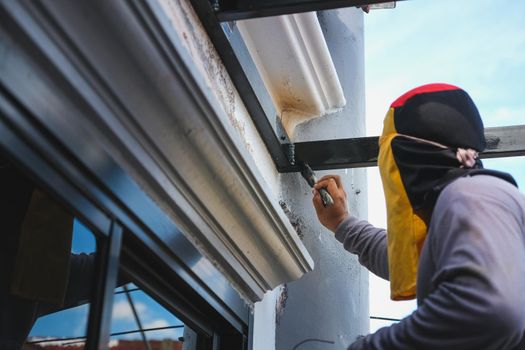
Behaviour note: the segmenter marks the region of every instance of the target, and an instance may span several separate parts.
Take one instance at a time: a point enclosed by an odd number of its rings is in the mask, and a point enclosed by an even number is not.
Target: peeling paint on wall
[[[285,284],[281,287],[279,296],[276,303],[276,317],[275,321],[276,325],[279,325],[281,317],[283,314],[286,307],[286,302],[288,298],[288,289],[286,284]]]
[[[304,235],[302,232],[302,228],[303,226],[302,222],[297,216],[293,214],[288,205],[282,200],[279,203],[284,212],[291,224],[294,229],[301,240],[303,239]]]
[[[190,3],[183,0],[158,0],[179,38],[174,39],[183,42],[193,60],[197,69],[203,77],[210,93],[213,94],[230,122],[232,129],[236,131],[248,152],[254,159],[259,170],[276,197],[279,190],[278,175],[273,162],[244,105],[219,56]]]

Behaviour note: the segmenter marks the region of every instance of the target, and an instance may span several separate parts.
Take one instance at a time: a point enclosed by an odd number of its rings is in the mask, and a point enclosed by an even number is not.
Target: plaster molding
[[[293,131],[296,125],[302,122],[340,110],[346,103],[343,91],[321,28],[315,12],[269,17],[240,21],[236,22],[240,32],[265,84],[282,119],[282,123],[289,136],[293,136]]]
[[[47,119],[44,112],[42,121],[58,139],[71,130],[81,128],[87,140],[97,139],[103,147],[184,233],[187,238],[216,266],[243,297],[251,303],[262,299],[264,293],[285,282],[297,279],[313,268],[313,261],[289,222],[222,108],[183,44],[182,34],[176,31],[157,2],[113,2],[99,1],[88,4],[66,2],[10,4],[20,26],[26,27],[33,54],[24,58],[28,65],[34,65],[48,83],[67,99],[67,110],[57,110],[57,119]],[[161,240],[169,252],[172,237],[169,232],[158,231],[152,239]],[[15,67],[18,63],[6,60],[1,68],[6,73],[1,80],[6,82],[17,77],[9,73],[11,62]],[[20,89],[29,89],[22,80],[17,82]],[[204,281],[214,277],[199,276]]]

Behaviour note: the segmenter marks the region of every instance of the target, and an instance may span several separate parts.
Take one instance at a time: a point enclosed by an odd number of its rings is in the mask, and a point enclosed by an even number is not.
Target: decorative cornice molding
[[[82,139],[82,132],[97,139],[114,159],[184,232],[186,236],[226,277],[245,299],[251,302],[260,300],[265,292],[281,284],[298,278],[313,267],[312,260],[259,173],[253,160],[232,128],[228,119],[192,62],[180,38],[168,21],[159,5],[153,1],[101,1],[86,3],[67,2],[11,3],[7,5],[17,25],[25,30],[28,41],[19,45],[24,62],[20,63],[7,59],[0,62],[1,81],[6,87],[28,66],[39,74],[39,86],[47,91],[40,96],[36,90],[24,97],[33,108],[45,110],[39,117],[46,128],[59,139],[65,141],[73,132]],[[12,93],[21,95],[35,88],[30,82],[18,81]],[[154,239],[163,241],[169,251],[171,234],[159,228]],[[44,95],[68,101],[45,101]],[[205,281],[212,276],[200,276]]]
[[[236,22],[240,32],[266,86],[281,116],[283,125],[290,136],[298,123],[336,111],[346,104],[344,94],[321,28],[315,12],[272,17],[261,18]]]

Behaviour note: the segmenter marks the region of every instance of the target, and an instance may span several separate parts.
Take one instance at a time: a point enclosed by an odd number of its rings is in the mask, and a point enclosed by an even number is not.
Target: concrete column
[[[358,264],[356,257],[345,251],[340,243],[335,240],[332,233],[319,224],[311,203],[311,190],[299,174],[284,174],[281,179],[282,198],[288,207],[294,224],[315,261],[315,269],[298,281],[290,283],[282,287],[276,313],[276,350],[288,350],[345,349],[357,336],[368,333],[368,272]],[[364,56],[363,15],[361,10],[350,8],[320,12],[318,16],[347,100],[347,105],[341,112],[315,119],[296,128],[295,141],[305,141],[365,136]],[[349,207],[351,212],[360,217],[367,217],[366,169],[349,169],[340,171],[318,172],[319,176],[327,173],[338,174],[342,177],[345,188],[349,196]]]

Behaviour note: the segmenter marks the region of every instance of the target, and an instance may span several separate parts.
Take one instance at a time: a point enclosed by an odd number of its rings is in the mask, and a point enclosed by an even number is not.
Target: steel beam
[[[342,139],[297,143],[293,145],[289,144],[287,147],[293,151],[297,165],[301,162],[306,162],[315,170],[324,170],[376,166],[378,153],[378,137],[370,137]],[[485,135],[487,142],[487,147],[485,151],[481,153],[481,158],[489,158],[519,156],[525,156],[525,125],[516,126],[485,128]],[[299,171],[299,167],[295,165],[278,169],[282,173]]]
[[[229,21],[263,17],[283,15],[296,13],[334,9],[338,8],[376,4],[390,2],[386,0],[333,0],[329,1],[317,0],[269,0],[265,1],[253,0],[212,0],[211,2],[216,11],[216,16],[219,21]]]
[[[497,158],[501,157],[524,156],[525,154],[525,125],[517,125],[513,126],[487,128],[485,131],[485,135],[487,142],[487,149],[481,154],[481,158]]]

